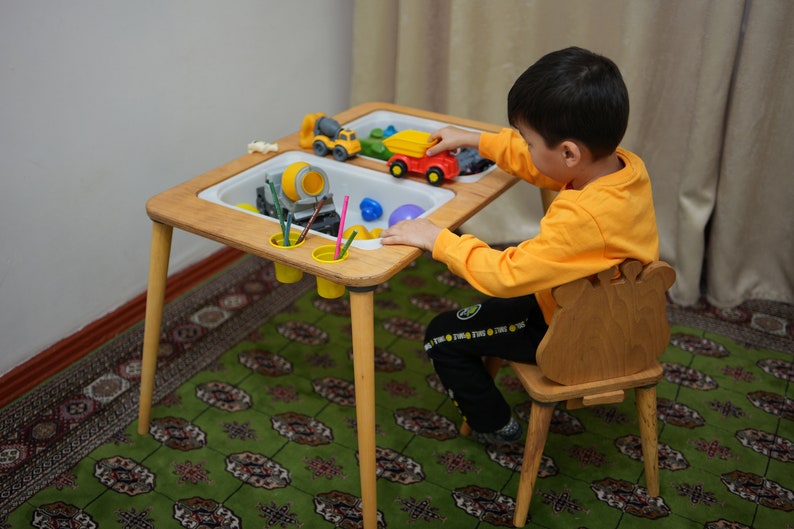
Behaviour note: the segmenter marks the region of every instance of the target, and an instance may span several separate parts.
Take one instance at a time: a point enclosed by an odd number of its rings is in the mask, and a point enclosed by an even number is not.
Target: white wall
[[[209,0],[175,0],[128,2],[117,0],[0,0],[0,305],[0,375],[134,297],[146,289],[151,225],[143,208],[148,197],[246,153],[246,144],[253,139],[272,141],[298,129],[304,113],[322,111],[332,115],[348,107],[351,64],[353,1]],[[171,258],[171,274],[209,255],[220,246],[175,229]]]

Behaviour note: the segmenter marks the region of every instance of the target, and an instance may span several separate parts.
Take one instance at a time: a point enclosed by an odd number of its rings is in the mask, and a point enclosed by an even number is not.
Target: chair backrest
[[[665,262],[655,261],[643,267],[640,261],[629,259],[612,269],[556,287],[552,293],[558,305],[553,316],[548,330],[537,351],[537,363],[544,375],[551,380],[566,385],[579,384],[631,375],[651,366],[663,352],[669,341],[670,333],[666,309],[666,292],[675,280],[675,271]]]

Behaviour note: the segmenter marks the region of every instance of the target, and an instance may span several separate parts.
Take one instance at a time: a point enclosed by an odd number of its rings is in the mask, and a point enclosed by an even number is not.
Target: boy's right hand
[[[381,233],[381,240],[383,245],[396,245],[400,244],[414,246],[423,250],[432,252],[436,240],[442,229],[426,218],[416,218],[418,219],[403,220],[393,225]]]
[[[438,143],[427,149],[426,154],[432,156],[445,151],[453,151],[462,148],[478,148],[481,132],[466,130],[452,126],[446,126],[432,133],[429,137],[430,141],[439,140]]]

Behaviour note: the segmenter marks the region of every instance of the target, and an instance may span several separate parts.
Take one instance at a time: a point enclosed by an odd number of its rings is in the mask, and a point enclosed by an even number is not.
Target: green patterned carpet
[[[166,307],[151,434],[136,434],[141,323],[0,412],[0,528],[352,528],[360,521],[348,297],[330,301],[317,298],[312,276],[294,285],[276,284],[271,263],[250,256]],[[648,498],[639,453],[633,398],[617,406],[555,413],[527,526],[550,528],[727,528],[784,529],[794,527],[794,407],[792,381],[794,307],[757,301],[729,311],[669,307],[674,334],[664,356],[665,377],[658,387],[661,498]],[[426,257],[381,287],[376,295],[376,377],[379,517],[384,528],[481,528],[510,526],[523,446],[495,449],[458,436],[459,417],[437,382],[422,348],[423,329],[435,312],[478,302],[480,296]],[[507,368],[497,379],[525,427],[529,400]]]

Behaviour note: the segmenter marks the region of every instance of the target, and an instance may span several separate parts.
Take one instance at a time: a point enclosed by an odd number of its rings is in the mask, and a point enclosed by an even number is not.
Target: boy
[[[447,126],[430,136],[440,141],[428,150],[428,155],[464,147],[477,147],[483,157],[493,160],[504,170],[532,184],[559,192],[541,221],[539,235],[501,252],[470,235],[459,236],[424,219],[405,220],[382,232],[382,244],[405,244],[425,249],[479,291],[493,297],[476,306],[440,314],[427,326],[425,348],[440,379],[480,443],[509,443],[521,439],[521,427],[512,416],[510,408],[484,368],[482,356],[495,356],[510,360],[532,363],[556,304],[550,294],[553,287],[605,270],[631,257],[645,264],[659,258],[657,230],[649,178],[641,158],[619,147],[627,126],[629,109],[628,93],[618,68],[611,60],[575,46],[547,54],[526,70],[513,85],[508,96],[508,121],[517,130],[503,129],[499,134],[474,132]]]

